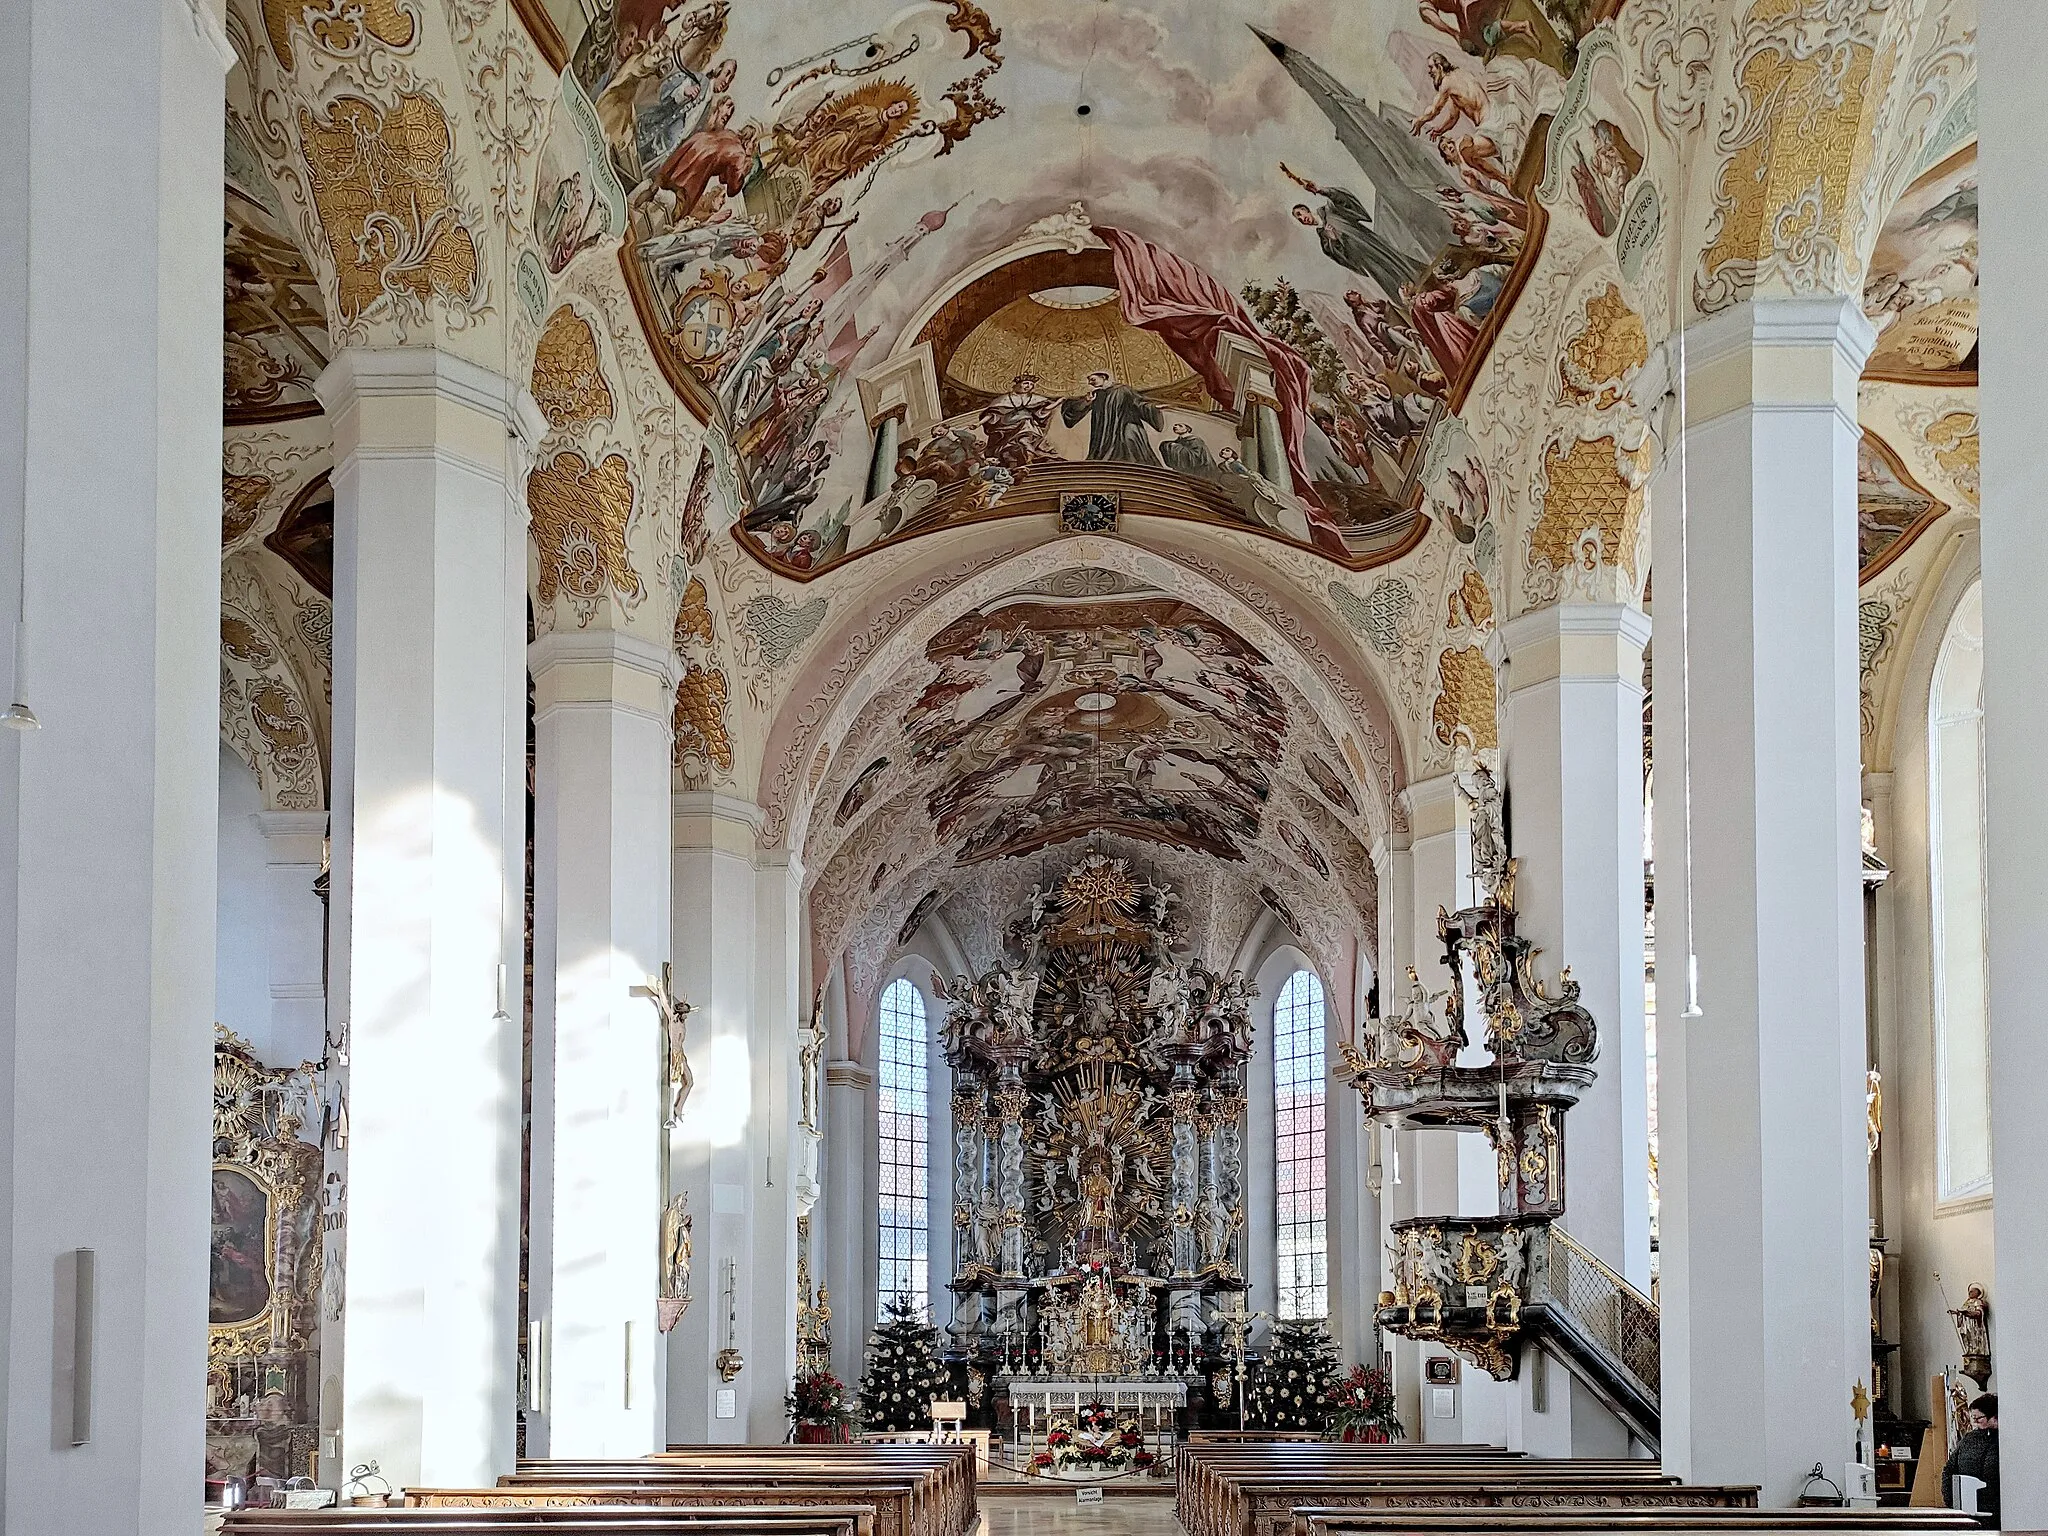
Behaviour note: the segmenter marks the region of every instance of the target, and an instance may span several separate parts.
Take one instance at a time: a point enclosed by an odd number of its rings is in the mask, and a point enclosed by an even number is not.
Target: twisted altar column
[[[1006,1063],[1000,1069],[1000,1086],[996,1095],[997,1127],[995,1139],[997,1188],[1001,1209],[999,1270],[1006,1277],[1023,1277],[1025,1256],[1024,1219],[1027,1202],[1023,1137],[1023,1120],[1028,1100],[1018,1063]]]

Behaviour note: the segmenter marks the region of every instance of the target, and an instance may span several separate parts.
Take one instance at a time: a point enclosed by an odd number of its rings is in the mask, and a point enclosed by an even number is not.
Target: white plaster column
[[[214,998],[219,766],[218,679],[223,72],[232,59],[213,7],[172,0],[36,0],[8,8],[8,46],[0,51],[0,688],[24,687],[40,731],[0,730],[0,1393],[0,1529],[154,1535],[193,1526],[203,1464],[211,1028]],[[73,1253],[96,1254],[90,1435],[74,1445]]]
[[[1981,297],[1982,553],[1990,1030],[1996,1290],[1992,1337],[2000,1410],[2002,1520],[2007,1530],[2048,1530],[2048,1274],[2048,1171],[2038,1150],[2048,1083],[2048,1035],[2040,1021],[2038,969],[2048,948],[2048,798],[2041,765],[2048,760],[2048,710],[2043,710],[2039,640],[2040,595],[2048,588],[2048,427],[2038,387],[2038,358],[2048,330],[2048,296],[2038,280],[2039,251],[2048,226],[2048,129],[2039,113],[2039,83],[2023,52],[2031,15],[2025,7],[1986,6],[1980,36],[1983,287]]]
[[[273,1066],[321,1059],[326,1022],[325,951],[325,908],[314,886],[322,868],[328,818],[324,812],[257,812],[255,819],[265,847],[266,944],[271,1034],[264,1059]],[[318,1125],[307,1127],[308,1136],[318,1133]]]
[[[1690,489],[1682,551],[1678,444],[1669,446],[1654,486],[1658,914],[1663,1458],[1668,1470],[1694,1481],[1760,1484],[1765,1507],[1790,1504],[1815,1462],[1838,1479],[1853,1453],[1852,1388],[1869,1377],[1864,1081],[1865,1033],[1860,878],[1856,513],[1857,379],[1873,333],[1851,299],[1747,302],[1699,324],[1686,336]],[[1686,1018],[1688,950],[1697,957],[1700,1015]]]
[[[774,1443],[786,1434],[782,1402],[795,1366],[796,1145],[800,1107],[796,1031],[803,1015],[798,968],[800,869],[785,852],[758,848],[761,811],[750,802],[700,791],[673,796],[673,948],[680,993],[695,1005],[690,1039],[697,1086],[673,1143],[674,1187],[689,1190],[694,1219],[694,1302],[669,1337],[669,1437],[672,1443]],[[728,1338],[729,1317],[732,1343],[744,1357],[744,1369],[728,1384],[713,1367]],[[732,1392],[723,1416],[720,1391]]]
[[[1599,1030],[1596,1081],[1567,1115],[1566,1229],[1644,1293],[1650,1289],[1647,1086],[1644,1025],[1644,936],[1642,667],[1651,620],[1633,605],[1559,605],[1523,613],[1501,629],[1508,687],[1506,774],[1513,807],[1513,850],[1520,862],[1516,890],[1519,931],[1542,949],[1537,972],[1546,978],[1568,964]]]
[[[826,1255],[824,1269],[832,1294],[832,1367],[843,1382],[857,1386],[864,1363],[866,1337],[874,1322],[876,1270],[873,1254],[876,1202],[871,1183],[870,1166],[876,1141],[874,1125],[874,1073],[853,1060],[830,1061],[826,1072],[825,1222]]]
[[[340,1464],[375,1460],[392,1484],[478,1485],[512,1469],[515,1442],[522,1058],[525,552],[522,445],[539,439],[539,412],[514,383],[443,351],[344,348],[317,384],[335,431],[335,633],[330,948],[330,1028],[348,1041],[350,1136]]]
[[[659,975],[670,949],[671,714],[676,665],[672,650],[614,630],[550,633],[528,647],[535,688],[534,1084],[528,1313],[542,1326],[544,1402],[528,1424],[528,1454],[578,1458],[640,1456],[667,1445],[666,1384],[656,1310],[666,1134],[665,1022],[653,999],[632,992]]]

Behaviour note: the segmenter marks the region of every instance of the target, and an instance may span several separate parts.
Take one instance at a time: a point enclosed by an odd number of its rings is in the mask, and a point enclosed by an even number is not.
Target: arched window
[[[927,1015],[923,997],[911,980],[899,978],[888,986],[881,1000],[879,1044],[879,1297],[884,1301],[905,1293],[920,1303],[928,1302],[928,1098],[929,1076]]]
[[[1290,976],[1277,997],[1273,1021],[1275,1116],[1277,1311],[1282,1319],[1320,1318],[1328,1316],[1325,1003],[1323,984],[1311,971],[1301,970]]]
[[[1954,613],[1939,652],[1931,688],[1929,730],[1929,819],[1939,1199],[1950,1200],[1988,1193],[1992,1175],[1990,1147],[1984,803],[1981,588],[1973,584]]]

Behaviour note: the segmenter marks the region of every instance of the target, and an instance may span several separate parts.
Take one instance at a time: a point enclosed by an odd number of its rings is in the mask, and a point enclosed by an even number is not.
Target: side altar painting
[[[1255,991],[1241,974],[1218,975],[1185,957],[1186,923],[1174,891],[1136,879],[1125,862],[1098,853],[1082,856],[1009,925],[1004,962],[977,979],[955,978],[943,1044],[953,1072],[954,1341],[988,1401],[1000,1385],[1016,1406],[1042,1381],[1080,1381],[1129,1387],[1123,1398],[1154,1414],[1169,1383],[1175,1400],[1219,1413],[1231,1407],[1226,1322],[1244,1290],[1244,1070],[1253,1040],[1247,1009]],[[1161,1421],[1140,1413],[1149,1452]]]
[[[1366,0],[1342,27],[1282,20],[1247,0],[1224,0],[1120,39],[1116,67],[1094,71],[1076,124],[1072,13],[1054,0],[950,1],[834,12],[814,37],[717,0],[663,7],[654,0],[520,0],[530,27],[566,66],[546,145],[532,240],[540,267],[558,274],[584,250],[616,246],[663,370],[694,411],[726,429],[745,509],[735,535],[771,568],[802,580],[887,543],[981,519],[1056,512],[1068,492],[1111,491],[1129,511],[1234,525],[1314,549],[1354,569],[1396,558],[1424,531],[1424,488],[1457,435],[1448,430],[1542,245],[1545,137],[1573,71],[1621,0]],[[1566,203],[1606,234],[1619,224],[1642,154],[1640,126],[1592,109],[1571,143]]]
[[[319,1098],[310,1064],[281,1070],[264,1067],[244,1041],[216,1025],[206,1441],[208,1477],[311,1476],[317,1471],[317,1309],[323,1280],[321,1224],[322,1149],[300,1135]]]

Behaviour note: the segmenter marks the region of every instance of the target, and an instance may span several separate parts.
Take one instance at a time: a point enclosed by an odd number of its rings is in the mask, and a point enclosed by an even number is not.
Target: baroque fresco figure
[[[1088,374],[1089,395],[1067,399],[1061,405],[1061,420],[1070,428],[1086,418],[1090,423],[1089,459],[1156,466],[1161,464],[1146,429],[1162,430],[1163,418],[1159,408],[1130,386],[1116,382],[1109,371],[1099,369]]]

